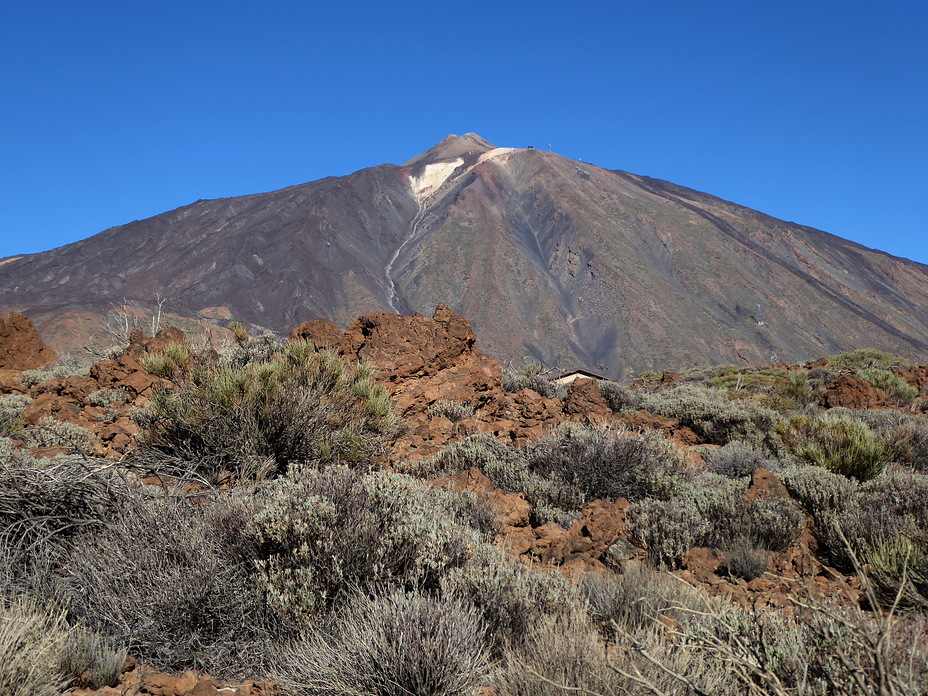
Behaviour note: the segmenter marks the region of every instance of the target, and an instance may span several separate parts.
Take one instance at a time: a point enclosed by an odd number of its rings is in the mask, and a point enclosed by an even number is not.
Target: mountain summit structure
[[[32,317],[47,332],[76,319],[102,322],[108,311],[125,303],[147,308],[163,297],[164,309],[188,318],[229,319],[283,332],[310,318],[327,317],[344,326],[356,316],[380,311],[429,313],[441,302],[473,321],[482,349],[505,364],[532,358],[554,369],[584,368],[615,377],[657,366],[682,368],[709,363],[761,364],[809,359],[858,347],[873,347],[921,359],[928,358],[928,267],[664,181],[578,162],[543,150],[497,147],[473,133],[450,137],[401,165],[383,165],[262,194],[197,202],[151,218],[112,228],[85,240],[50,251],[0,260],[0,306]]]

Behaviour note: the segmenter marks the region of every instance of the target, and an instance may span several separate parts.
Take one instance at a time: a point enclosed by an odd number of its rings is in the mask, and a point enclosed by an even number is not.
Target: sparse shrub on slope
[[[255,552],[243,530],[251,510],[227,493],[200,507],[191,506],[184,498],[148,497],[139,492],[125,491],[124,506],[102,526],[90,529],[74,540],[61,580],[70,614],[148,662],[166,670],[203,669],[216,675],[260,673],[269,658],[271,637],[280,635],[281,623],[267,608],[262,587],[253,573]]]
[[[32,400],[29,396],[23,395],[6,395],[0,397],[0,437],[5,437],[10,435],[22,425],[22,417],[26,408]]]
[[[369,464],[369,457],[378,450],[395,423],[389,395],[382,386],[373,384],[370,365],[348,366],[329,351],[316,351],[311,344],[299,341],[278,345],[278,352],[267,361],[239,363],[234,355],[227,360],[206,356],[186,361],[184,354],[163,353],[170,360],[177,389],[157,391],[152,401],[153,421],[143,431],[141,460],[161,460],[162,467],[173,461],[212,481],[222,472],[267,469],[282,473],[292,462]]]
[[[119,388],[114,389],[110,388],[103,388],[95,391],[87,395],[86,400],[87,403],[94,406],[107,406],[116,403],[125,403],[128,399],[128,394],[125,389]]]
[[[32,387],[52,380],[74,376],[88,376],[90,367],[76,360],[64,358],[54,364],[36,369],[23,371],[22,376],[23,382],[26,387]]]
[[[28,599],[0,596],[0,693],[4,696],[33,696],[58,693],[67,685],[67,678],[59,669],[59,659],[70,630],[61,611],[45,608]]]
[[[305,695],[351,694],[357,696],[457,696],[471,693],[484,684],[490,667],[489,656],[483,641],[483,627],[476,611],[451,599],[395,590],[376,593],[370,597],[360,594],[351,597],[333,619],[329,629],[313,628],[283,651],[275,677],[286,689]]]
[[[58,668],[61,673],[74,679],[80,677],[81,685],[87,688],[97,689],[116,686],[127,656],[126,648],[117,648],[100,635],[83,627],[79,626],[70,631],[62,645],[58,661]]]
[[[443,573],[464,564],[484,530],[475,528],[487,518],[476,519],[457,493],[435,490],[405,475],[381,473],[364,474],[342,467],[330,467],[324,470],[295,471],[268,485],[259,497],[248,532],[259,548],[258,570],[270,605],[288,620],[299,620],[322,613],[339,601],[347,589],[391,583],[403,587],[436,588]]]
[[[20,563],[37,554],[42,547],[61,543],[83,530],[103,525],[119,507],[118,485],[107,472],[109,468],[106,464],[74,455],[45,459],[35,459],[20,451],[10,450],[0,469],[0,539],[11,552],[21,554]]]
[[[559,616],[579,605],[579,597],[575,587],[571,585],[557,572],[547,573],[518,563],[513,563],[501,550],[482,544],[464,565],[451,569],[442,577],[441,586],[443,594],[457,599],[466,605],[476,607],[486,627],[487,638],[497,653],[505,643],[521,641],[533,621],[542,616]]]
[[[878,560],[873,566],[880,574],[876,578],[884,585],[894,577],[899,581],[899,560],[903,551],[911,546],[913,569],[928,555],[928,539],[925,522],[928,518],[928,476],[906,472],[886,472],[880,476],[860,486],[854,498],[834,517],[854,551],[863,559]],[[845,543],[833,525],[820,530],[819,537],[837,562],[848,570],[852,567]],[[928,587],[922,585],[919,591],[928,598]],[[912,580],[925,569],[909,576]]]
[[[654,413],[678,419],[681,424],[691,428],[709,444],[723,445],[734,440],[740,440],[753,445],[776,445],[770,441],[775,435],[773,427],[780,417],[776,412],[746,403],[727,399],[725,390],[702,387],[692,383],[685,383],[648,395],[643,406]]]
[[[611,622],[615,622],[623,630],[636,631],[647,626],[662,614],[680,620],[690,611],[701,607],[703,600],[698,591],[676,578],[645,565],[637,567],[631,567],[621,574],[605,576],[590,575],[584,578],[579,585],[579,590],[586,601],[590,615],[614,638]]]
[[[918,390],[907,383],[899,376],[888,370],[877,368],[865,368],[857,371],[857,376],[865,380],[875,387],[884,391],[888,399],[898,405],[907,404],[918,395]]]
[[[673,567],[681,561],[685,553],[692,547],[707,547],[730,551],[747,542],[756,548],[782,552],[796,537],[804,525],[805,516],[794,501],[781,499],[759,499],[750,503],[744,497],[746,483],[709,473],[705,473],[679,482],[671,498],[664,500],[649,498],[642,501],[630,510],[630,523],[632,538],[637,545],[648,550],[655,562]]]
[[[396,466],[400,472],[423,477],[452,476],[473,467],[479,468],[500,487],[506,488],[495,481],[493,472],[500,468],[525,467],[524,459],[520,453],[508,447],[488,434],[476,434],[450,444],[430,458],[412,462],[402,462]]]
[[[525,452],[530,470],[544,477],[561,481],[576,489],[578,495],[574,507],[579,508],[598,498],[610,500],[622,497],[634,500],[653,495],[663,487],[679,463],[678,456],[670,444],[656,432],[638,433],[626,431],[609,431],[587,426],[563,426],[559,432],[527,446]]]
[[[474,409],[469,403],[453,401],[454,400],[439,400],[428,407],[429,414],[434,417],[444,417],[456,423],[474,415]]]
[[[862,481],[868,480],[879,474],[889,461],[889,452],[884,444],[865,422],[847,413],[834,409],[821,415],[811,416],[799,415],[778,424],[778,430],[788,449],[797,456],[813,465]]]
[[[852,370],[857,370],[865,368],[879,368],[887,370],[894,367],[906,368],[911,364],[903,358],[886,352],[873,349],[859,349],[831,356],[828,360],[832,366],[841,367]]]
[[[19,434],[28,447],[65,449],[71,452],[89,455],[94,451],[96,437],[87,429],[78,425],[46,416],[37,425],[24,428]]]
[[[598,381],[601,393],[610,409],[614,412],[633,411],[640,409],[643,401],[643,397],[634,391],[626,387],[615,382],[607,381]]]
[[[765,468],[769,470],[777,470],[780,466],[780,460],[771,457],[768,451],[755,448],[740,441],[733,441],[718,449],[709,452],[706,457],[708,469],[716,473],[731,478],[739,478],[749,476],[756,468]]]
[[[562,399],[566,398],[567,390],[564,386],[547,380],[544,376],[544,367],[538,362],[529,362],[518,370],[504,369],[503,374],[503,388],[508,392],[517,392],[525,388],[532,389],[542,396],[549,398],[557,398]]]

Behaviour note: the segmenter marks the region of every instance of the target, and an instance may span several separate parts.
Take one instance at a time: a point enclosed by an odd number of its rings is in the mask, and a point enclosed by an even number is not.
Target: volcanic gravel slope
[[[225,316],[280,332],[315,317],[329,317],[344,327],[353,317],[381,310],[430,313],[439,302],[472,319],[484,350],[506,364],[531,356],[554,368],[584,367],[616,377],[657,366],[682,368],[697,364],[791,362],[867,345],[922,359],[928,357],[928,267],[659,180],[604,169],[534,149],[497,148],[475,134],[450,137],[401,166],[385,165],[263,194],[198,202],[161,215],[108,230],[83,241],[47,252],[0,261],[0,306],[30,315],[48,333],[76,314],[101,317],[124,302],[150,308],[162,297],[165,309],[188,318]]]

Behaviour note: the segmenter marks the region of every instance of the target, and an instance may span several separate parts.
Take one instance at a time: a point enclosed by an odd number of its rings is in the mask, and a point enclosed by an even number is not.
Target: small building
[[[615,381],[610,378],[584,369],[575,369],[566,372],[558,373],[551,375],[547,377],[548,381],[565,386],[570,384],[577,379],[589,379],[605,381]]]

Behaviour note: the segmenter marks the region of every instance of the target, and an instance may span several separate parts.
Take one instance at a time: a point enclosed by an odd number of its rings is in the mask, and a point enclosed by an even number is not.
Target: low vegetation
[[[309,343],[252,336],[240,325],[228,350],[203,351],[176,342],[143,358],[144,368],[160,380],[148,406],[132,411],[140,429],[133,450],[119,461],[99,459],[96,434],[56,419],[24,421],[29,395],[0,396],[0,694],[56,693],[72,686],[116,686],[127,654],[163,671],[205,670],[221,678],[273,678],[285,694],[430,695],[475,694],[490,686],[498,696],[657,694],[820,696],[827,694],[906,696],[928,693],[928,425],[897,358],[869,350],[842,354],[823,367],[749,369],[729,366],[599,387],[608,407],[596,419],[577,417],[519,445],[486,433],[472,404],[444,399],[420,404],[422,423],[455,422],[455,439],[429,456],[386,464],[390,445],[404,430],[370,364],[350,363]],[[579,559],[598,571],[574,577],[528,553],[516,560],[500,541],[504,523],[487,497],[433,481],[479,468],[499,495],[527,506],[530,527],[519,527],[530,543],[571,530],[581,541],[563,553],[564,569]],[[714,561],[715,583],[760,597],[768,586],[791,583],[783,611],[707,595],[691,566],[694,551]],[[853,410],[818,406],[839,375],[854,374],[884,392],[895,408]],[[593,513],[621,498],[624,559],[598,565],[583,555],[598,534]],[[504,377],[510,400],[526,387],[552,399],[564,396],[533,365]],[[129,393],[116,385],[88,393],[85,404],[100,409],[127,402]],[[794,559],[815,569],[793,582],[778,575]],[[835,590],[826,601],[803,582],[828,578]],[[755,496],[759,468],[770,472],[771,490]],[[650,419],[660,427],[638,430],[620,424]]]

